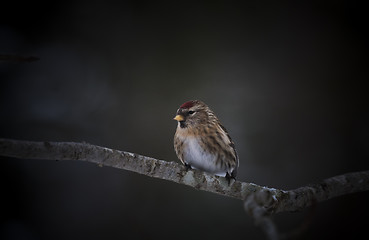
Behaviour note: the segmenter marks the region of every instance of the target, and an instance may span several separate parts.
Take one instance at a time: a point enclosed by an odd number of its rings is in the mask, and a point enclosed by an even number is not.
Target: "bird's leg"
[[[187,163],[184,163],[185,166],[187,171],[192,169],[191,165]]]
[[[235,175],[234,177],[232,173],[231,176],[227,171],[225,178],[227,179],[228,183],[229,186],[232,178],[234,181],[236,181]]]

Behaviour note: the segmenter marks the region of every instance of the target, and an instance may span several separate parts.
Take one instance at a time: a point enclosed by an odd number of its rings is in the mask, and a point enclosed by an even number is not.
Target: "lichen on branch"
[[[24,141],[8,139],[0,139],[0,156],[28,159],[58,160],[62,161],[66,160],[85,161],[97,164],[101,166],[107,166],[130,171],[145,175],[151,177],[162,179],[189,186],[199,190],[206,191],[238,199],[245,201],[252,194],[254,200],[269,214],[287,211],[296,211],[307,207],[316,202],[324,201],[342,195],[369,190],[369,171],[349,173],[329,178],[318,183],[312,184],[288,191],[260,186],[258,184],[236,181],[232,181],[229,185],[225,178],[214,176],[198,170],[188,170],[182,165],[175,162],[169,162],[133,153],[111,149],[86,143],[64,142],[44,142]]]

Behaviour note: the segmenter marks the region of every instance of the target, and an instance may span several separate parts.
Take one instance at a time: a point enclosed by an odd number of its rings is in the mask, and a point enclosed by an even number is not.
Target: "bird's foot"
[[[184,166],[185,166],[187,171],[192,169],[191,165],[187,163],[185,163]]]
[[[228,185],[230,185],[231,181],[232,178],[235,182],[236,180],[235,175],[234,177],[232,173],[231,175],[227,172],[225,177],[228,182]]]

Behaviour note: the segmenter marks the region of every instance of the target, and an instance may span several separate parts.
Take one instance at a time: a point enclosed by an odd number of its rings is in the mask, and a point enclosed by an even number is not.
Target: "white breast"
[[[194,168],[202,170],[220,176],[225,176],[226,174],[226,169],[221,169],[219,165],[218,167],[216,164],[217,156],[204,151],[204,150],[199,143],[198,139],[194,137],[187,137],[184,144],[185,144],[184,155],[184,161],[189,164]]]

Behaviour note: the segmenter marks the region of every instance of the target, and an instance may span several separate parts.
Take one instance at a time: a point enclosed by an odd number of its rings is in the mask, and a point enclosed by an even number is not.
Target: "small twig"
[[[279,240],[279,234],[276,226],[272,220],[270,214],[266,209],[274,202],[269,200],[273,199],[270,194],[272,194],[267,190],[263,189],[261,190],[249,195],[244,202],[244,206],[245,210],[249,215],[253,217],[257,226],[260,226],[270,240]]]

